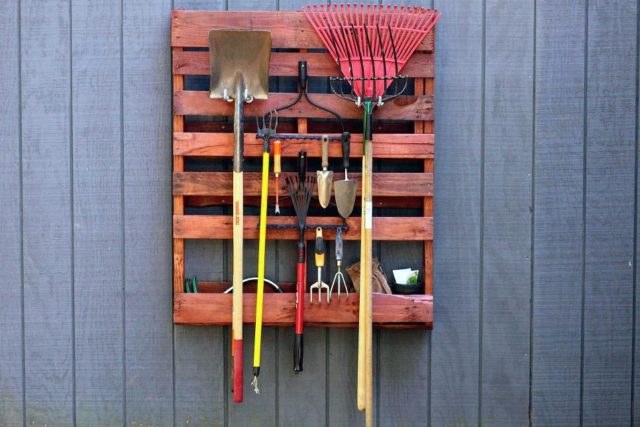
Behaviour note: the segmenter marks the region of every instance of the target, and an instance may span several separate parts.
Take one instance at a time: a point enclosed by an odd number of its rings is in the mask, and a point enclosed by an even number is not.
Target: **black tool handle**
[[[298,158],[298,170],[300,183],[303,183],[306,175],[307,169],[307,154],[305,150],[301,150],[299,153]]]
[[[299,80],[300,90],[302,93],[306,92],[307,88],[307,62],[305,61],[299,61],[298,65],[298,69],[299,73],[298,76]]]
[[[348,132],[343,132],[342,137],[342,156],[344,170],[349,168],[350,148],[350,133]]]
[[[335,245],[336,245],[335,251],[336,261],[341,261],[343,257],[343,236],[342,229],[343,228],[339,227],[336,230],[336,241]]]

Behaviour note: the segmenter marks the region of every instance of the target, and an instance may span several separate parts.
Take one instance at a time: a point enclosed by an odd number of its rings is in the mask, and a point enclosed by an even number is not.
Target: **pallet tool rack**
[[[191,172],[185,170],[185,157],[219,159],[233,157],[233,127],[220,123],[204,128],[185,120],[185,116],[230,117],[234,106],[222,100],[209,100],[208,91],[185,90],[185,76],[209,76],[208,31],[213,28],[240,28],[269,30],[272,34],[273,49],[269,71],[270,76],[296,77],[299,60],[308,61],[310,77],[338,76],[337,67],[324,49],[320,40],[301,12],[224,12],[175,10],[172,15],[171,39],[173,86],[173,260],[174,320],[175,324],[229,325],[231,321],[231,294],[222,293],[230,284],[222,282],[199,282],[199,293],[184,293],[185,267],[184,239],[232,239],[231,215],[203,215],[185,214],[185,205],[230,205],[232,193],[232,172]],[[421,211],[421,216],[374,216],[374,241],[419,241],[424,243],[424,295],[373,295],[373,319],[375,327],[398,328],[431,328],[433,321],[433,189],[434,137],[433,133],[434,43],[435,33],[431,32],[401,72],[412,78],[413,94],[400,96],[375,113],[373,159],[408,159],[422,163],[422,172],[373,172],[374,207],[412,208]],[[305,299],[305,325],[325,327],[356,327],[358,320],[358,293],[351,293],[348,298],[328,304],[309,304],[308,293]],[[264,293],[264,324],[272,326],[293,326],[295,310],[295,293],[293,284],[280,283],[286,293]],[[280,117],[296,118],[295,126],[283,132],[322,134],[338,132],[330,123],[310,122],[314,119],[332,118],[328,114],[303,101],[293,109],[281,112]],[[271,93],[268,101],[256,101],[244,107],[248,122],[295,97],[296,93]],[[362,112],[354,105],[329,94],[313,94],[313,99],[323,105],[330,105],[345,119],[360,120]],[[310,158],[320,158],[320,144],[314,141],[282,141],[282,158],[295,158],[300,149],[306,149]],[[260,195],[260,173],[244,172],[245,202]],[[256,138],[255,132],[246,132],[244,157],[258,159],[262,154],[262,141]],[[244,292],[244,323],[255,322],[255,294]],[[244,239],[258,239],[258,217],[244,215]],[[344,240],[360,240],[360,217],[352,217],[347,220],[349,228],[344,235]],[[297,240],[297,230],[267,230],[267,239]],[[353,131],[350,157],[355,160],[362,156],[362,135]],[[269,216],[268,224],[295,224],[296,216]],[[309,217],[308,223],[341,224],[340,217]],[[341,158],[340,144],[331,144],[330,157]],[[324,234],[325,239],[335,239],[335,230],[327,229]],[[270,202],[275,192],[272,179],[269,184]],[[336,169],[334,180],[344,179],[340,169]],[[350,172],[349,176],[361,183],[360,174]],[[282,176],[280,194],[287,194]],[[314,230],[307,230],[309,240],[313,239]]]

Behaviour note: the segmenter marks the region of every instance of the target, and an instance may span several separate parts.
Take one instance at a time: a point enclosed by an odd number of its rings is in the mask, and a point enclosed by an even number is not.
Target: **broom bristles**
[[[338,65],[343,76],[347,78],[357,96],[367,98],[382,96],[393,80],[400,72],[408,60],[440,18],[440,14],[437,10],[414,6],[404,6],[351,4],[329,5],[307,5],[303,11],[332,57]]]

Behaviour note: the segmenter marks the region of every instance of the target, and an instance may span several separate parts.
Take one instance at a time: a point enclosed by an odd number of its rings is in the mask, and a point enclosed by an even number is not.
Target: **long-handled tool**
[[[297,248],[297,271],[296,294],[295,336],[294,341],[294,372],[298,373],[303,370],[303,331],[304,297],[306,281],[306,252],[305,239],[304,235],[306,218],[309,206],[316,183],[316,177],[312,175],[307,176],[306,171],[307,154],[306,151],[300,151],[298,158],[298,176],[287,176],[285,179],[286,186],[294,207],[297,217],[298,222],[299,238]]]
[[[359,345],[359,353],[365,352],[364,358],[359,355],[358,396],[358,409],[366,409],[366,426],[372,425],[373,398],[372,389],[372,320],[371,299],[372,249],[372,128],[371,123],[374,106],[381,107],[385,102],[402,94],[407,87],[408,77],[398,74],[425,37],[435,25],[441,15],[435,10],[412,6],[348,5],[329,5],[307,6],[303,11],[340,69],[342,76],[330,79],[330,86],[333,93],[345,99],[350,100],[363,107],[363,205],[361,239],[361,293],[360,329],[364,329],[365,346]],[[365,391],[365,401],[360,400],[363,387]],[[350,90],[345,92],[345,83],[349,84]],[[365,370],[364,382],[360,373]]]
[[[313,296],[314,290],[318,290],[318,302],[322,303],[321,295],[323,290],[325,291],[327,302],[328,304],[330,301],[330,288],[322,279],[322,269],[324,268],[325,258],[325,245],[321,227],[316,227],[315,254],[315,260],[317,271],[317,280],[314,284],[310,286],[310,301],[313,305]]]
[[[223,99],[229,102],[235,102],[234,115],[233,195],[233,284],[234,288],[232,308],[233,401],[240,404],[243,400],[243,350],[242,323],[243,319],[242,306],[243,294],[242,289],[243,271],[243,186],[244,104],[257,99],[266,99],[268,95],[268,70],[271,48],[271,34],[267,31],[225,30],[210,30],[209,41],[211,65],[210,88],[209,97],[213,99]]]
[[[322,170],[317,171],[318,195],[319,203],[323,208],[327,208],[330,202],[331,196],[333,177],[333,172],[328,170],[329,162],[329,139],[328,135],[322,135],[321,140],[321,146],[322,158],[321,162]]]
[[[344,171],[344,180],[339,180],[334,182],[334,192],[337,209],[342,218],[347,218],[351,215],[355,203],[357,182],[354,180],[349,180],[348,175],[350,152],[350,142],[349,138],[342,137],[342,156]]]
[[[256,314],[254,344],[253,377],[252,384],[256,393],[259,394],[258,382],[258,378],[260,371],[262,322],[263,316],[263,307],[265,272],[266,244],[266,237],[269,172],[269,138],[264,138],[263,143],[262,173],[261,188],[261,199],[258,254],[258,274],[256,304]]]
[[[333,279],[330,290],[329,294],[330,298],[333,293],[334,286],[337,285],[338,300],[340,300],[341,292],[341,287],[344,287],[347,296],[348,298],[349,293],[345,278],[341,270],[342,265],[343,253],[343,241],[342,228],[338,227],[336,230],[335,255],[336,257],[337,271]]]

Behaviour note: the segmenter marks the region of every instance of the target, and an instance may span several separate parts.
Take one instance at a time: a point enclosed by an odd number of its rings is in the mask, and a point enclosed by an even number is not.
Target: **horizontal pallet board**
[[[243,29],[270,30],[273,48],[321,49],[325,47],[302,12],[296,11],[282,11],[277,13],[265,11],[196,11],[174,10],[172,14],[171,47],[208,47],[208,32],[212,29]],[[419,51],[433,51],[434,43],[434,36],[432,31],[418,47]]]
[[[307,61],[307,68],[309,77],[330,76],[338,76],[339,71],[337,66],[329,54],[316,52],[272,52],[269,67],[269,76],[287,76],[298,77],[298,61]],[[210,59],[208,51],[194,51],[174,50],[173,55],[173,73],[177,75],[210,75]],[[432,53],[416,53],[403,68],[401,74],[419,78],[432,78],[434,74],[434,58]]]
[[[373,173],[373,191],[376,196],[397,197],[425,197],[433,195],[433,175],[429,173]],[[229,172],[176,172],[173,176],[173,195],[233,196],[233,174]],[[258,172],[243,172],[244,196],[259,196],[261,192],[261,184],[262,174]],[[297,176],[296,172],[282,172],[279,179],[280,194],[284,195],[288,194],[285,183],[285,176]],[[361,185],[362,181],[360,173],[350,173],[349,178],[356,181],[358,186],[357,194],[361,195]],[[272,172],[270,176],[269,195],[275,197],[275,177]],[[334,180],[340,180],[344,179],[344,173],[334,172]],[[314,189],[314,195],[317,195],[317,185]]]
[[[434,150],[434,134],[373,134],[373,158],[424,159],[433,158]],[[176,132],[174,135],[173,154],[181,156],[192,156],[229,157],[233,156],[233,133],[194,133]],[[319,141],[289,141],[285,140],[282,144],[282,156],[295,158],[300,150],[305,149],[309,157],[319,157],[321,153],[321,146]],[[245,133],[244,142],[244,157],[262,157],[263,141],[257,138],[255,133]],[[362,134],[351,134],[350,158],[362,158]],[[340,142],[329,142],[329,157],[338,158],[342,156]]]
[[[380,241],[416,241],[433,240],[433,219],[429,217],[373,217],[373,239]],[[232,216],[214,215],[173,215],[173,237],[187,239],[232,239]],[[257,240],[259,230],[258,226],[259,216],[244,216],[244,239]],[[298,240],[298,229],[267,229],[267,239],[290,240]],[[360,240],[360,217],[351,217],[346,221],[349,228],[343,235],[345,240]],[[309,217],[306,224],[324,224],[337,225],[342,224],[342,219],[334,217]],[[277,216],[268,218],[268,224],[284,224],[293,225],[298,223],[296,217]],[[323,233],[323,237],[328,240],[335,240],[335,231],[327,228]],[[306,237],[309,241],[315,238],[315,229],[306,231]]]
[[[425,95],[408,96],[399,97],[385,103],[384,108],[374,110],[374,119],[400,120],[415,121],[433,120],[433,97]],[[191,91],[184,90],[174,92],[174,113],[178,115],[233,116],[234,105],[221,99],[210,99],[208,91]],[[355,103],[339,98],[331,94],[310,94],[311,99],[317,104],[330,107],[344,119],[362,119],[362,109],[358,108]],[[261,116],[276,108],[291,102],[298,96],[293,93],[269,93],[269,100],[257,100],[245,105],[245,117]],[[303,99],[292,108],[278,112],[280,117],[301,118],[325,118],[334,119],[332,115],[315,107]]]
[[[379,325],[392,324],[420,324],[427,327],[433,323],[433,300],[431,295],[395,295],[373,294],[373,322]],[[191,294],[184,293],[175,295],[174,306],[174,322],[180,324],[221,325],[230,325],[232,294],[209,294],[205,293]],[[352,293],[348,296],[342,295],[341,299],[334,297],[331,303],[310,303],[309,294],[305,294],[304,305],[305,326],[321,326],[332,327],[336,326],[355,327],[358,323],[359,294]],[[296,295],[292,293],[284,294],[270,293],[264,295],[263,321],[265,325],[276,326],[290,326],[294,324]],[[256,294],[245,293],[243,297],[243,319],[245,323],[255,323],[255,303]]]
[[[419,197],[382,197],[376,196],[373,201],[373,208],[380,208],[423,209],[424,205],[424,201]],[[232,196],[184,196],[185,202],[185,206],[195,207],[218,206],[232,206]],[[244,207],[249,206],[260,207],[260,196],[244,196]],[[291,200],[287,197],[281,195],[279,203],[281,209],[292,207]],[[272,196],[269,201],[270,210],[273,206],[274,200]],[[359,198],[357,197],[355,203],[356,208],[361,205]],[[316,200],[312,200],[311,207],[315,207],[317,202]]]

